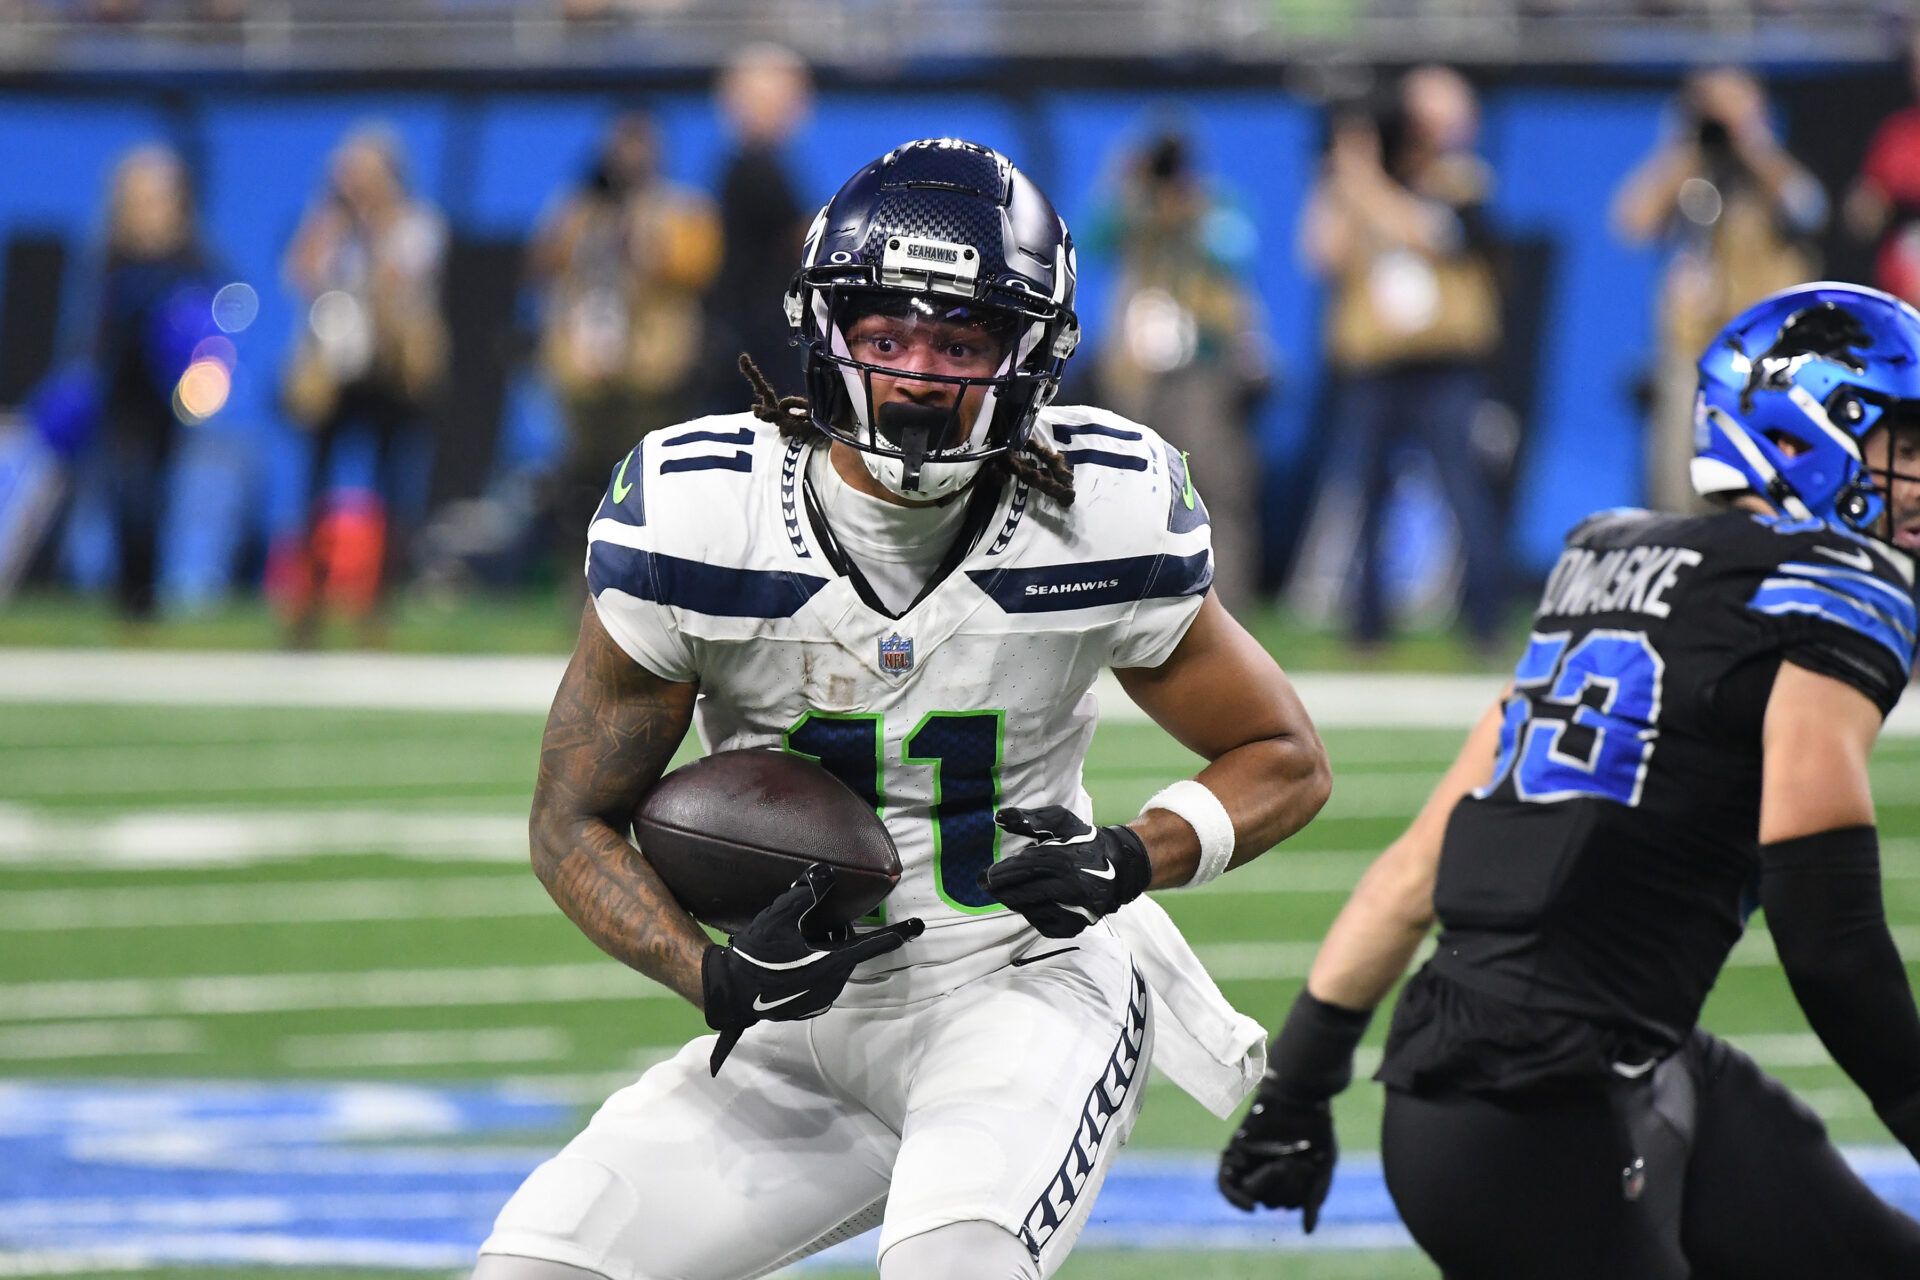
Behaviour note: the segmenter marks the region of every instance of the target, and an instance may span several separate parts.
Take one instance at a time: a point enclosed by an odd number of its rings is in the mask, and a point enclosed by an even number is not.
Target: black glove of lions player
[[[1302,1209],[1302,1231],[1312,1233],[1330,1188],[1338,1155],[1329,1102],[1350,1080],[1353,1053],[1371,1018],[1370,1011],[1355,1011],[1321,1001],[1303,989],[1271,1047],[1269,1066],[1249,1110],[1222,1154],[1217,1186],[1229,1202],[1248,1212],[1257,1206]]]
[[[725,945],[709,947],[703,958],[702,979],[707,1024],[721,1033],[709,1063],[715,1076],[746,1027],[758,1022],[806,1019],[824,1013],[839,995],[855,967],[865,961],[893,951],[923,933],[924,923],[916,917],[855,936],[849,928],[826,930],[810,927],[809,917],[833,886],[834,874],[829,866],[817,862]]]
[[[1310,1234],[1317,1224],[1319,1210],[1330,1188],[1338,1153],[1328,1100],[1293,1099],[1264,1080],[1252,1105],[1222,1155],[1217,1186],[1228,1201],[1246,1212],[1257,1206],[1302,1209],[1302,1230]]]
[[[1035,840],[1035,844],[991,866],[980,876],[980,884],[992,897],[1023,915],[1044,937],[1069,938],[1143,893],[1151,881],[1152,867],[1142,838],[1128,826],[1114,825],[1094,829],[1064,806],[1047,806],[1033,809],[1003,808],[994,817],[1001,829]]]

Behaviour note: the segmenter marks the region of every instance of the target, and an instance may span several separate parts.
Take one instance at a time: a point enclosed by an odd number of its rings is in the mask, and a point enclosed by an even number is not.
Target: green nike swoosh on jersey
[[[1181,451],[1183,467],[1184,490],[1182,496],[1185,507],[1189,510],[1194,509],[1197,496],[1191,479],[1190,456],[1188,451]]]
[[[618,471],[615,476],[612,487],[612,495],[616,504],[624,502],[632,490],[633,485],[625,481],[626,471],[632,457],[631,451],[623,460]]]

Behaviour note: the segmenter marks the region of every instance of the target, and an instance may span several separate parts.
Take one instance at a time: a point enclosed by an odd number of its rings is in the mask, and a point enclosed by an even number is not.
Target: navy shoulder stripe
[[[754,438],[754,430],[748,426],[735,431],[725,432],[706,430],[696,430],[680,434],[662,441],[662,447],[672,447],[684,444],[699,442],[739,445],[750,445]]]
[[[662,474],[711,470],[725,470],[746,473],[752,470],[752,453],[745,451],[728,455],[696,455],[691,457],[671,458],[664,460],[659,467]]]
[[[1186,557],[1152,555],[1058,565],[992,570],[968,570],[968,576],[1006,613],[1052,612],[1105,606],[1155,598],[1170,598],[1201,594],[1211,585],[1213,575],[1210,552],[1202,551]]]
[[[1143,471],[1148,469],[1147,458],[1131,455],[1081,448],[1064,450],[1059,455],[1073,466],[1088,465],[1101,466],[1124,470]]]
[[[790,618],[828,583],[828,579],[783,571],[746,569],[715,565],[597,540],[591,544],[588,568],[589,589],[596,596],[605,589],[616,589],[639,598],[712,616],[763,618]]]
[[[1055,441],[1062,446],[1069,444],[1077,436],[1090,435],[1122,440],[1140,440],[1144,438],[1140,431],[1089,423],[1054,425],[1051,429]]]
[[[609,487],[593,519],[611,519],[633,526],[645,526],[644,491],[643,479],[645,467],[642,442],[634,447],[613,470]]]
[[[1169,444],[1163,443],[1171,490],[1168,523],[1169,532],[1184,533],[1208,524],[1210,518],[1204,502],[1192,484],[1186,452],[1176,450]]]

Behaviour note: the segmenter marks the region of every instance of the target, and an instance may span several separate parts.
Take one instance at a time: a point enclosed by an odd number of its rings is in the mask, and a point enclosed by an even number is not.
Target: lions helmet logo
[[[1865,372],[1866,364],[1854,351],[1872,345],[1873,338],[1853,313],[1830,301],[1795,312],[1787,319],[1771,347],[1752,362],[1742,397],[1742,411],[1751,412],[1753,393],[1757,390],[1786,390],[1801,367],[1814,359],[1832,360],[1857,374]]]

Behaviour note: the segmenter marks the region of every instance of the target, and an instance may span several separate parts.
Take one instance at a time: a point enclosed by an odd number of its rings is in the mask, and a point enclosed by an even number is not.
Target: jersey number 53
[[[1593,630],[1575,640],[1572,632],[1533,633],[1515,672],[1514,691],[1505,704],[1499,754],[1491,782],[1474,793],[1477,799],[1492,795],[1511,774],[1515,796],[1524,801],[1546,803],[1582,797],[1599,797],[1632,807],[1638,805],[1657,736],[1665,664],[1643,631]]]

